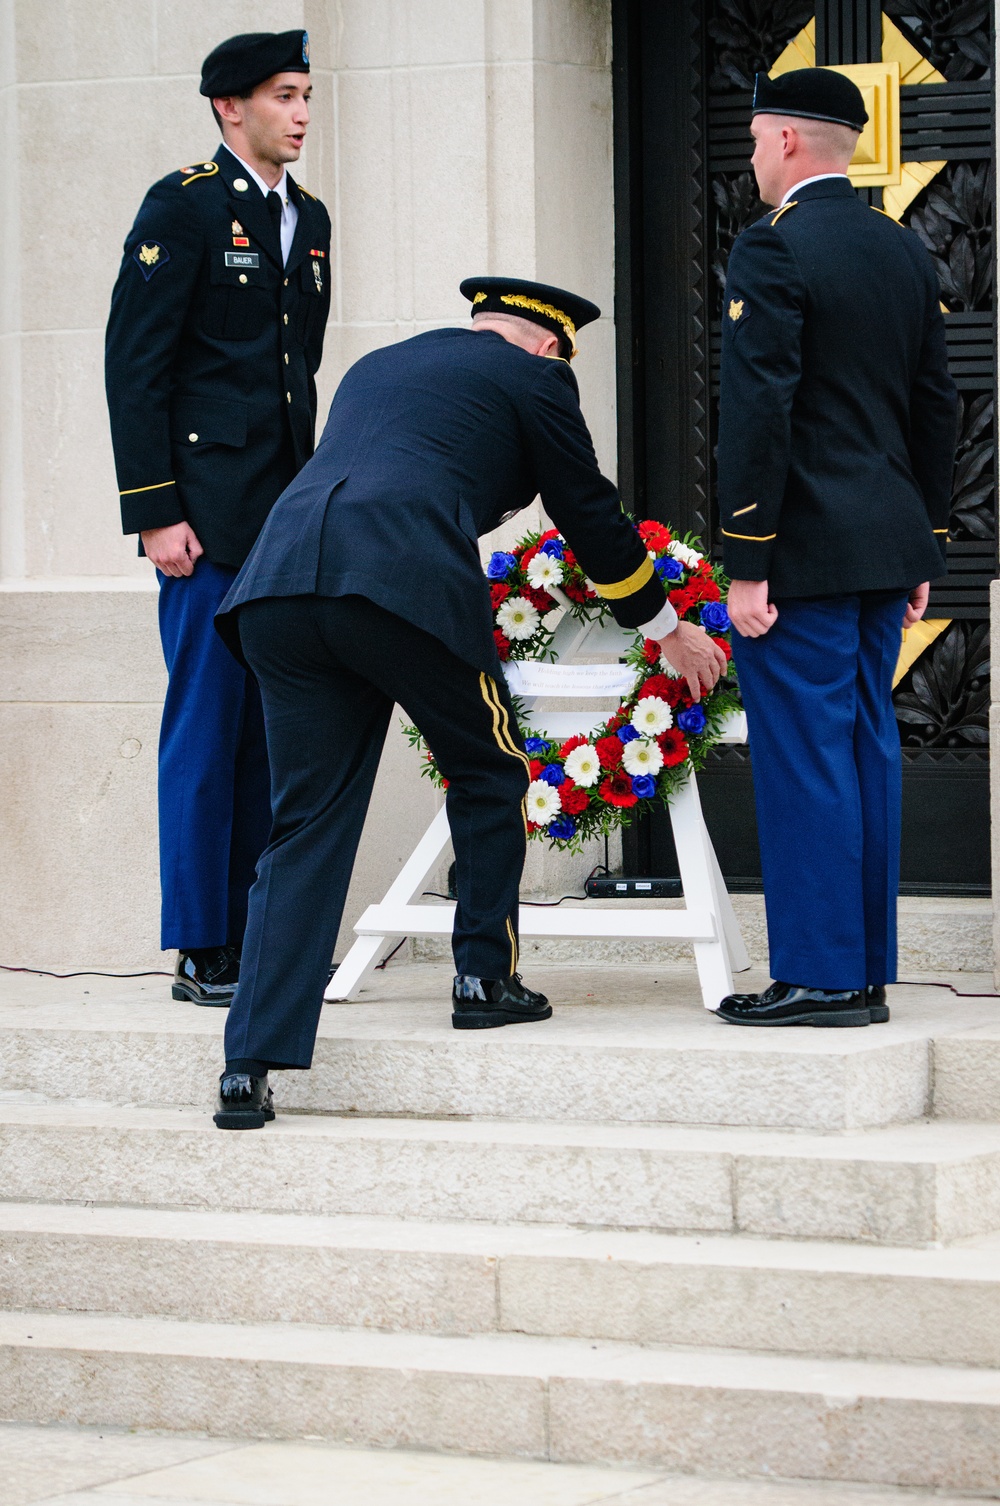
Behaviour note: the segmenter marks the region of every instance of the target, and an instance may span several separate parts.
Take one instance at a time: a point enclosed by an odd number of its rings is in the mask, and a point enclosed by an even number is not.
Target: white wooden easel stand
[[[617,900],[605,909],[584,901],[580,908],[521,906],[518,928],[522,939],[560,938],[642,940],[686,940],[692,943],[704,1006],[714,1010],[725,995],[733,991],[732,973],[749,967],[749,959],[704,820],[696,780],[693,774],[672,799],[669,809],[685,904],[681,909],[635,907]],[[571,665],[583,646],[604,654],[619,654],[631,638],[615,626],[581,625],[567,613],[557,627],[553,640],[555,664],[520,663],[511,669],[512,689],[528,712],[527,725],[558,739],[588,734],[608,719],[608,711],[539,712],[534,709],[541,697],[590,698],[602,694],[623,695],[634,681],[634,673],[617,664]],[[354,927],[357,938],[327,987],[327,1000],[354,999],[390,941],[405,936],[451,936],[455,910],[454,903],[418,903],[423,887],[451,842],[447,816],[442,807],[382,900],[365,911]],[[721,741],[733,743],[746,741],[745,719],[741,713],[728,725]]]

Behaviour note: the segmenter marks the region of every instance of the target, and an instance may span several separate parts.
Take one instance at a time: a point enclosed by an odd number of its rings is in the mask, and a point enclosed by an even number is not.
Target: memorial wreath
[[[661,657],[659,644],[638,634],[623,661],[636,672],[633,688],[609,720],[586,735],[554,740],[521,726],[532,777],[525,803],[529,836],[546,838],[558,847],[577,849],[584,840],[605,835],[655,806],[664,806],[692,771],[701,769],[726,720],[741,707],[733,679],[727,677],[695,704],[686,683]],[[602,621],[611,611],[591,585],[566,541],[555,529],[528,535],[511,550],[494,552],[485,568],[493,606],[495,640],[500,660],[552,660],[550,617],[568,611],[581,622]],[[725,577],[701,552],[690,535],[680,538],[666,525],[648,519],[636,526],[680,620],[702,625],[731,660]],[[408,738],[424,752],[424,771],[439,787],[448,788],[431,751],[416,727],[405,728]]]

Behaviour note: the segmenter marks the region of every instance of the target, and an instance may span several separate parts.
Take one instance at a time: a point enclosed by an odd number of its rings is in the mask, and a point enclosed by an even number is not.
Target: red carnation
[[[492,605],[494,611],[496,611],[510,593],[510,586],[505,583],[499,582],[491,584],[490,588]]]
[[[545,765],[540,759],[530,759],[530,775],[532,780],[538,780]]]
[[[522,570],[526,570],[528,564],[539,552],[539,548],[537,544],[524,551],[521,557],[520,562]]]
[[[558,757],[563,761],[573,751],[578,747],[585,745],[587,741],[585,737],[577,735],[572,737],[562,744],[559,750]]]
[[[651,664],[655,664],[659,661],[661,652],[659,643],[655,640],[645,638],[643,648],[643,654],[647,663]]]
[[[500,629],[495,629],[493,634],[499,657],[503,661],[510,659],[510,644],[508,639]]]
[[[654,550],[665,550],[672,541],[672,536],[669,530],[663,525],[654,520],[646,520],[638,525],[638,531],[641,537],[648,547]]]
[[[712,579],[699,576],[690,580],[687,589],[693,596],[696,601],[720,601],[721,593],[716,582]]]
[[[541,534],[537,542],[537,547],[540,548],[542,544],[559,538],[560,536],[557,529],[551,529]]]
[[[522,588],[521,594],[543,615],[555,606],[555,601],[545,590],[527,585]]]
[[[686,679],[678,678],[667,678],[667,688],[663,697],[671,707],[676,708],[683,699],[689,699],[687,689]]]
[[[712,640],[723,652],[729,661],[732,656],[732,652],[730,644],[724,637],[713,636]]]
[[[570,599],[579,603],[587,602],[589,594],[585,588],[572,580],[562,582],[562,588],[566,594]]]
[[[619,738],[613,734],[598,739],[595,746],[601,766],[606,769],[616,769],[621,764],[623,752],[623,746]]]
[[[665,766],[670,767],[683,762],[688,757],[689,751],[687,743],[682,732],[676,728],[670,728],[658,736],[656,740],[662,752]]]
[[[702,576],[712,576],[712,567],[711,563],[708,559],[704,558],[695,566],[695,573]]]
[[[587,790],[575,785],[571,780],[567,780],[560,788],[560,795],[563,812],[572,815],[578,815],[588,808],[590,800]]]
[[[621,726],[629,719],[620,709],[607,723],[607,734],[616,733]]]
[[[534,832],[540,829],[537,824],[528,820],[526,823],[526,830],[529,835]]]
[[[668,699],[671,681],[668,676],[660,674],[651,677],[639,688],[638,699],[653,696]]]
[[[623,808],[633,807],[637,802],[638,798],[632,791],[631,779],[627,773],[621,770],[616,773],[605,778],[600,785],[600,793],[602,798],[606,803]]]
[[[670,603],[674,606],[678,616],[682,618],[695,604],[697,596],[690,586],[672,590],[669,594]]]
[[[564,548],[563,561],[567,568],[572,568],[576,567],[578,562],[575,554],[568,546]]]

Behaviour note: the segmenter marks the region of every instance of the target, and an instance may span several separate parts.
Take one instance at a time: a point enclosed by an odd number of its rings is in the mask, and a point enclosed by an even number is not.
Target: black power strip
[[[597,877],[588,879],[585,884],[585,890],[588,897],[626,899],[647,898],[680,898],[683,894],[680,878],[652,878],[646,879],[622,877]]]

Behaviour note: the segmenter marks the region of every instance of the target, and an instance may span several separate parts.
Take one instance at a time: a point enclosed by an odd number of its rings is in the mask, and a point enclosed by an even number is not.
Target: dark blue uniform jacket
[[[566,362],[533,356],[491,332],[443,328],[373,352],[351,367],[340,384],[317,452],[276,503],[252,553],[220,610],[220,629],[232,646],[234,609],[256,599],[317,593],[325,596],[360,595],[443,640],[455,654],[483,670],[496,670],[490,596],[481,563],[477,539],[540,494],[546,510],[621,623],[633,627],[656,616],[665,598],[647,551],[621,510],[616,489],[600,472],[579,403],[576,380]]]
[[[149,190],[127,238],[112,301],[106,341],[106,386],[125,534],[189,521],[211,561],[236,568],[242,564],[276,498],[313,451],[316,411],[315,374],[320,362],[330,299],[330,221],[325,207],[288,177],[288,190],[299,214],[286,266],[264,196],[232,153],[221,145],[214,159],[168,175]]]
[[[719,496],[726,570],[732,577],[769,581],[773,596],[802,597],[877,589],[907,589],[944,573],[956,429],[956,391],[948,370],[939,288],[930,258],[916,235],[864,204],[844,177],[807,184],[786,208],[771,212],[739,235],[731,254],[724,302],[718,461]]]

